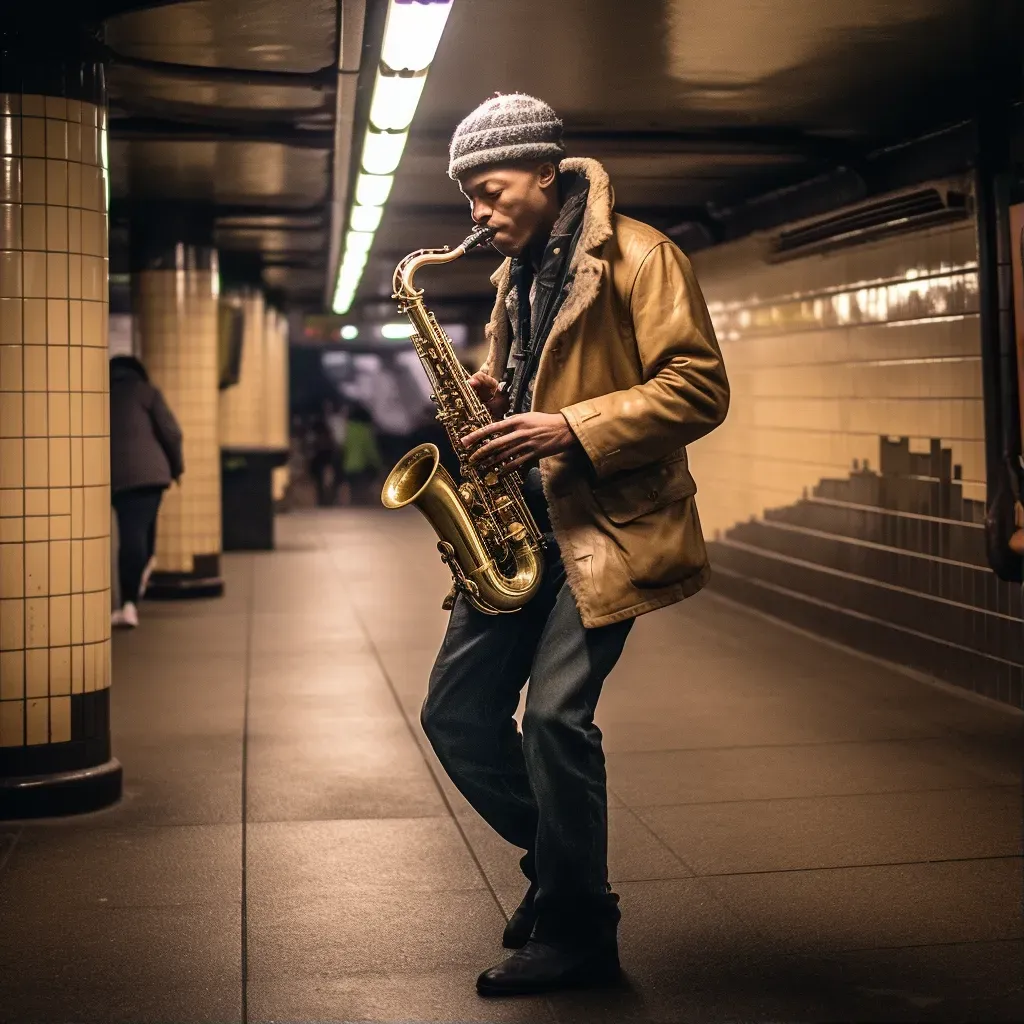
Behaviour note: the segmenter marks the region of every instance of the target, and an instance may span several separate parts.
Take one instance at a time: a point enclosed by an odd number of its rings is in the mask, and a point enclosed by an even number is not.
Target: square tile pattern
[[[725,423],[689,448],[699,491],[697,501],[718,585],[727,594],[836,639],[1018,707],[1024,707],[1024,648],[1020,588],[997,580],[987,563],[983,526],[986,474],[976,227],[971,219],[777,263],[766,262],[760,239],[746,239],[696,253],[694,266],[722,349],[733,396]]]
[[[216,270],[144,270],[137,275],[136,300],[143,358],[154,384],[159,388],[180,425],[184,436],[184,473],[179,484],[166,490],[158,518],[156,558],[158,571],[192,573],[194,555],[219,554],[221,546],[221,471],[218,429],[218,276]]]
[[[108,175],[105,110],[89,103],[46,96],[0,96],[0,351],[0,747],[64,742],[71,739],[71,696],[110,686],[110,540],[108,354]]]
[[[262,293],[245,292],[240,296],[225,297],[222,301],[229,303],[241,302],[243,313],[243,340],[239,383],[220,392],[219,420],[221,445],[227,447],[289,447],[289,433],[287,403],[288,385],[287,362],[287,321],[277,311],[266,308]]]

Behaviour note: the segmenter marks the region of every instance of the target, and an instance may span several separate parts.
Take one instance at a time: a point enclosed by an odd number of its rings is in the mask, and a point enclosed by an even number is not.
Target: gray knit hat
[[[480,105],[458,125],[450,143],[449,176],[456,180],[470,170],[493,164],[524,159],[552,160],[557,163],[565,154],[562,138],[562,123],[548,103],[524,94],[514,93],[505,95],[497,94]]]

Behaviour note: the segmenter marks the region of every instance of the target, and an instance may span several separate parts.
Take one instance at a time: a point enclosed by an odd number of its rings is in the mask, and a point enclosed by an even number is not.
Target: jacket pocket
[[[594,489],[594,496],[606,517],[614,524],[622,525],[681,500],[696,495],[696,483],[689,470],[687,456],[684,448],[668,460],[655,466],[647,466],[621,474],[603,482]]]
[[[666,462],[624,474],[617,479],[605,481],[594,490],[595,501],[608,522],[605,529],[620,557],[632,585],[641,588],[667,587],[682,582],[701,570],[706,562],[707,554],[693,498],[697,490],[684,451]]]

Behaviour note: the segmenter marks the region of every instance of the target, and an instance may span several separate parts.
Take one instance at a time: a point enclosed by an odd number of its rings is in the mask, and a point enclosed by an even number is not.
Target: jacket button
[[[652,489],[647,496],[651,500],[656,500],[659,495],[659,491],[656,489]]]

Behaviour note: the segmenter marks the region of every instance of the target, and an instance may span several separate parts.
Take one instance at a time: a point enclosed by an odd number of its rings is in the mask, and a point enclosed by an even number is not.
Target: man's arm
[[[686,256],[672,242],[664,241],[654,247],[641,264],[631,295],[631,315],[645,383],[563,408],[562,413],[589,457],[599,479],[653,462],[700,438],[724,421],[729,407],[729,386],[717,339],[697,280]]]
[[[156,436],[168,459],[172,478],[176,480],[184,473],[183,452],[183,436],[178,423],[159,390],[154,387],[150,412]]]

